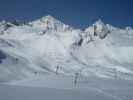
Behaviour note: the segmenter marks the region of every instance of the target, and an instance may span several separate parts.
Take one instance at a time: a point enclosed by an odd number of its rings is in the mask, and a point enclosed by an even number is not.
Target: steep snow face
[[[69,53],[69,50],[73,44],[78,43],[81,37],[80,34],[80,30],[62,31],[52,30],[54,29],[47,30],[47,32],[43,34],[43,30],[38,27],[31,26],[27,25],[24,25],[20,26],[16,26],[12,27],[9,29],[4,31],[5,34],[1,35],[0,36],[0,50],[5,51],[8,56],[7,57],[3,63],[2,57],[1,60],[2,63],[0,65],[2,73],[1,72],[2,76],[0,78],[1,81],[9,81],[7,80],[26,78],[34,76],[35,77],[37,72],[37,76],[40,75],[45,75],[46,72],[53,73],[55,72],[56,66],[62,66],[62,71],[59,72],[62,73],[71,73],[74,71],[70,69],[73,69],[79,63],[72,59]],[[8,72],[4,71],[8,69]],[[19,74],[19,75],[16,74],[20,73]],[[11,68],[9,67],[12,66]]]
[[[99,76],[105,77],[110,76],[115,76],[114,74],[116,70],[116,72],[118,77],[132,76],[133,72],[132,68],[133,62],[132,64],[133,57],[132,53],[131,53],[133,49],[133,37],[132,33],[133,33],[131,28],[127,30],[123,29],[116,28],[110,25],[106,25],[104,24],[100,21],[98,21],[92,26],[91,26],[85,30],[84,37],[85,38],[83,38],[85,42],[84,45],[77,49],[73,52],[77,59],[88,66],[94,67],[91,70],[97,74]],[[87,75],[88,75],[88,71],[87,73],[85,69],[85,72],[83,71]],[[102,35],[102,39],[101,37]],[[104,39],[103,37],[104,35]]]
[[[59,73],[67,75],[73,75],[77,72],[84,76],[93,76],[111,78],[121,78],[132,79],[133,73],[132,63],[133,59],[132,50],[133,52],[133,33],[132,28],[120,29],[112,26],[108,24],[105,24],[100,20],[93,24],[83,31],[79,29],[75,29],[69,26],[64,24],[51,16],[47,16],[40,19],[21,26],[13,26],[5,30],[1,27],[4,33],[0,35],[0,67],[1,71],[0,76],[1,74],[0,81],[6,81],[10,80],[19,79],[44,75],[47,73],[54,73],[58,65],[60,68]],[[0,24],[0,26],[2,25],[4,24]]]

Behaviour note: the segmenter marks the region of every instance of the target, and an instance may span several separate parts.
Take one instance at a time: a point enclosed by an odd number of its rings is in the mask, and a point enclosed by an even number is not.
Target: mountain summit
[[[44,30],[46,31],[47,30],[60,31],[65,31],[72,30],[72,28],[68,25],[66,25],[60,21],[49,15],[46,16],[41,18],[42,19],[36,20],[30,23],[32,25],[35,27],[38,27],[39,29],[39,27]]]

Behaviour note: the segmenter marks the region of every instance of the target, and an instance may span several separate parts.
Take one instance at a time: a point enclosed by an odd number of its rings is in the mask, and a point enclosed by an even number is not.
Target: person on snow
[[[58,73],[58,71],[60,67],[58,65],[56,68],[56,76]]]
[[[77,71],[75,74],[74,81],[74,85],[77,85],[77,82],[79,77],[79,73]]]

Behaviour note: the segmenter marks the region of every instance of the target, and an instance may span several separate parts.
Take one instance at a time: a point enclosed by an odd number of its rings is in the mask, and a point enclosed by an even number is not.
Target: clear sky
[[[57,18],[65,23],[73,26],[76,27],[84,28],[91,24],[95,21],[99,19],[101,19],[106,23],[121,27],[128,26],[132,26],[133,28],[133,0],[0,0],[0,20],[12,20],[14,19],[30,21],[41,17],[46,15],[49,14]]]

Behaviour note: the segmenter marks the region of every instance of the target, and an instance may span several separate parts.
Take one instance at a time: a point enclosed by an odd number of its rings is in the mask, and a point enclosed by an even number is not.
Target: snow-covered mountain
[[[131,27],[127,27],[124,29],[117,28],[111,25],[103,23],[101,20],[99,20],[84,30],[74,28],[70,26],[65,24],[49,15],[37,20],[28,23],[23,25],[16,25],[12,23],[6,22],[5,21],[0,23],[0,81],[8,81],[12,80],[28,78],[38,76],[42,76],[46,74],[54,74],[58,65],[59,67],[58,73],[66,75],[73,75],[77,72],[84,76],[88,76],[86,77],[92,76],[106,78],[114,78],[133,79],[133,52],[132,54],[133,48],[133,30]]]

